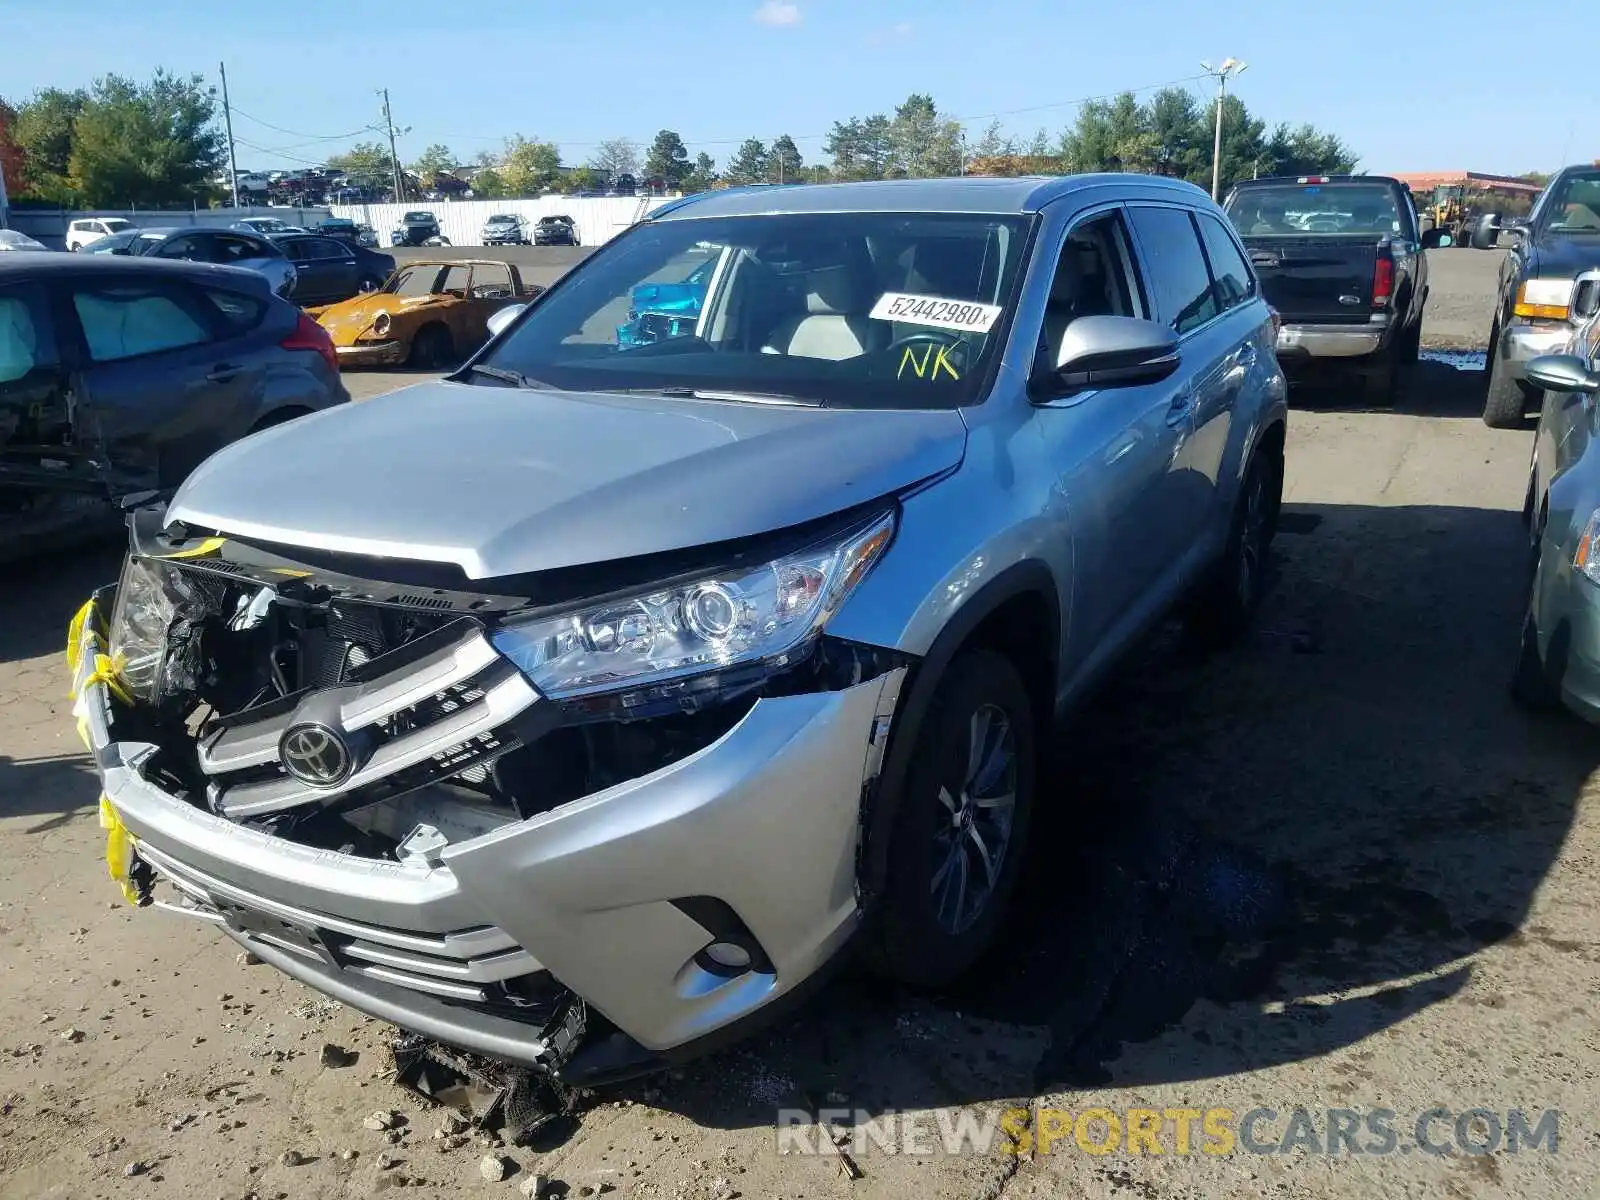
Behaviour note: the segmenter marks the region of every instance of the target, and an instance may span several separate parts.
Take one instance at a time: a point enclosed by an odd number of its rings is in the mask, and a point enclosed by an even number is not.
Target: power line
[[[365,132],[375,132],[375,127],[367,125],[350,132],[334,135],[317,135],[285,128],[263,120],[235,106],[231,110],[236,114],[276,132],[307,139],[308,142],[335,141],[357,136]]]

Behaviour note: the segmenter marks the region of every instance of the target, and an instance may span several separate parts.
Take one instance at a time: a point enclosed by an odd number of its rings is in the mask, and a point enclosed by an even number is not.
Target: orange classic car
[[[542,286],[524,284],[515,265],[489,260],[417,261],[400,266],[381,288],[338,303],[305,310],[331,335],[341,367],[356,365],[407,365],[435,369],[457,360],[481,345],[488,337],[487,320],[494,312],[511,304],[524,303],[544,290]]]

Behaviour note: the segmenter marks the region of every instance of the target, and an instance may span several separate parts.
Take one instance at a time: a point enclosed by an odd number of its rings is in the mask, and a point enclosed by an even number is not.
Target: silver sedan
[[[1573,330],[1563,353],[1537,357],[1528,363],[1527,378],[1544,390],[1531,462],[1524,512],[1529,531],[1529,599],[1512,689],[1517,700],[1535,709],[1568,708],[1588,720],[1600,724],[1600,402],[1600,273],[1600,269],[1580,275],[1573,295]]]

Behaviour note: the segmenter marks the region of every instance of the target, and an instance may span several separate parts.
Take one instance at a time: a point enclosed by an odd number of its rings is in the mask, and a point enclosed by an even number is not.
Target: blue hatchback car
[[[644,345],[692,333],[707,295],[718,257],[713,254],[680,281],[642,284],[632,290],[628,321],[617,327],[618,345]]]

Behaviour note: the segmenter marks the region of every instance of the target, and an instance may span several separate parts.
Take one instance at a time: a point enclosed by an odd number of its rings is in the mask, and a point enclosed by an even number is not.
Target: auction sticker
[[[884,293],[868,315],[874,319],[942,328],[965,332],[987,333],[1003,313],[1000,306],[906,293]]]

